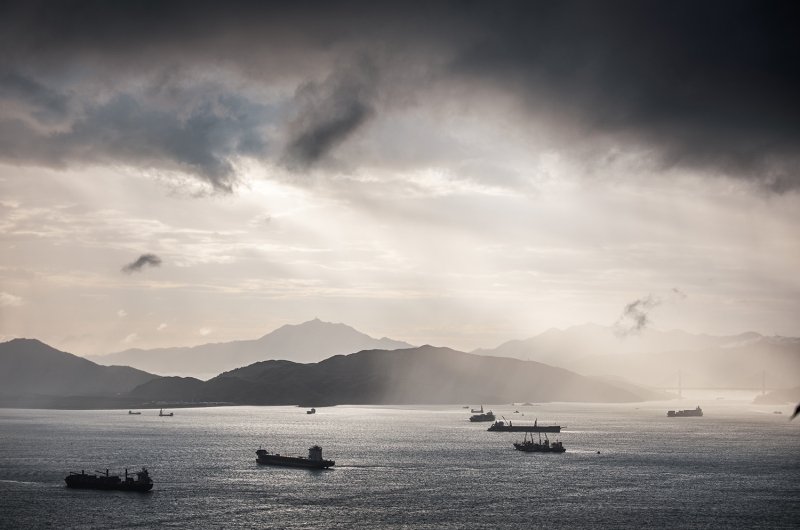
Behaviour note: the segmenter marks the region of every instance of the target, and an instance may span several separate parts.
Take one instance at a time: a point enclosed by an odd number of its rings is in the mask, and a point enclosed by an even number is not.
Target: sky
[[[80,355],[257,338],[285,324],[317,319],[346,323],[370,335],[470,350],[590,321],[636,332],[643,326],[715,334],[800,335],[800,41],[795,37],[800,10],[796,1],[647,1],[596,2],[180,2],[2,2],[0,15],[0,340],[27,336]]]

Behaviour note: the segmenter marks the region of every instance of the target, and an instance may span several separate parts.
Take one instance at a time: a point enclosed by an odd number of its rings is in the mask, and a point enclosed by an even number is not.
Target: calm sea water
[[[487,425],[466,422],[469,412],[458,407],[322,407],[315,416],[295,407],[241,407],[176,410],[173,418],[158,418],[157,411],[145,410],[141,416],[130,416],[124,411],[53,411],[0,409],[0,528],[155,528],[531,528],[645,527],[674,528],[797,528],[800,524],[800,418],[789,423],[787,406],[779,416],[771,412],[776,408],[714,400],[701,403],[706,417],[666,419],[667,408],[694,408],[696,402],[623,405],[545,404],[533,407],[493,405],[494,411],[517,422],[559,423],[566,428],[559,437],[568,451],[560,456],[516,452],[511,444],[522,434],[486,432]],[[67,490],[62,482],[68,471],[134,468],[147,465],[156,484],[151,494]],[[325,471],[257,466],[254,453],[259,446],[285,454],[303,454],[314,442],[323,446],[325,457],[336,460],[335,468]]]

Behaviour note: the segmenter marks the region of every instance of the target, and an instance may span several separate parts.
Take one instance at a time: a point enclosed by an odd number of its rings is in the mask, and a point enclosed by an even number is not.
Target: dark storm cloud
[[[31,106],[33,116],[37,121],[48,123],[64,119],[68,111],[69,98],[63,94],[53,90],[30,78],[11,71],[2,71],[0,75],[0,100],[10,101],[15,100],[23,105]]]
[[[129,274],[141,271],[145,266],[156,267],[160,266],[162,262],[161,258],[154,254],[147,253],[142,255],[133,262],[125,265],[121,270],[123,272]]]
[[[698,168],[755,179],[779,192],[800,185],[796,164],[800,139],[800,109],[795,96],[800,90],[800,43],[795,34],[800,5],[795,2],[679,1],[615,1],[611,2],[551,2],[528,6],[523,13],[501,10],[487,19],[488,29],[472,47],[463,51],[453,70],[461,75],[501,80],[529,98],[532,105],[550,105],[574,116],[585,131],[615,134],[624,140],[645,143],[658,152],[661,165]]]
[[[335,73],[321,83],[308,82],[298,88],[295,98],[298,114],[291,125],[292,133],[283,156],[284,165],[298,169],[305,169],[319,161],[335,147],[358,129],[374,112],[372,101],[375,88],[375,69],[367,62],[363,62],[357,66]]]
[[[198,104],[158,108],[144,98],[122,93],[103,103],[82,103],[85,107],[71,119],[69,126],[53,130],[45,130],[17,119],[0,119],[0,157],[15,161],[57,166],[90,162],[125,163],[133,165],[186,171],[211,185],[216,191],[230,191],[237,180],[232,160],[239,156],[259,156],[266,150],[266,142],[261,130],[266,108],[239,96],[211,94]],[[65,120],[68,98],[32,80],[7,76],[0,79],[0,97],[7,95],[6,100],[23,102],[31,106],[34,121],[45,122],[38,117],[55,115]],[[10,90],[19,84],[20,91]],[[25,95],[25,87],[33,89]]]
[[[800,10],[798,2],[762,1],[615,1],[441,2],[409,5],[387,2],[129,2],[9,3],[0,8],[0,64],[5,71],[61,72],[65,85],[80,74],[98,77],[129,70],[144,74],[176,61],[197,66],[221,64],[240,71],[253,82],[269,85],[283,79],[296,80],[295,120],[282,124],[287,142],[281,161],[301,169],[320,161],[382,111],[381,101],[428,101],[429,90],[447,93],[447,86],[483,86],[512,94],[536,112],[543,109],[590,140],[598,134],[615,138],[621,146],[638,146],[651,153],[661,167],[688,168],[753,180],[778,193],[800,188],[800,106],[795,95],[800,92],[800,40],[795,36]],[[162,153],[224,188],[231,186],[230,146],[216,152],[201,131],[199,148],[173,144]],[[340,64],[356,64],[365,53],[373,55],[376,76],[365,80],[359,68],[331,73]],[[41,109],[57,101],[58,86],[32,97]],[[415,79],[397,87],[388,75],[400,72]],[[132,156],[152,157],[154,146],[146,142]],[[123,156],[127,151],[109,145],[108,158]],[[142,143],[144,136],[136,133],[128,140]],[[9,146],[2,144],[0,155],[8,156]],[[171,130],[186,133],[179,125]]]

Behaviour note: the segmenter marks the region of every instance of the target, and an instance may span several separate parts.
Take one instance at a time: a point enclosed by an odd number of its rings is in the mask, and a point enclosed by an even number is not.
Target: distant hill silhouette
[[[676,386],[679,369],[684,387],[728,388],[760,388],[763,376],[768,387],[790,387],[800,385],[800,339],[784,337],[768,337],[752,332],[729,336],[696,335],[680,331],[665,332],[648,329],[639,335],[617,336],[613,328],[587,324],[562,330],[552,329],[530,339],[509,341],[494,349],[478,349],[473,353],[533,360],[569,369],[585,375],[611,375],[655,387]]]
[[[37,396],[40,398],[50,396],[62,397],[67,396],[111,396],[125,394],[136,387],[159,376],[125,366],[102,366],[81,357],[55,349],[35,339],[16,339],[0,344],[0,397],[6,400],[10,398],[19,399]],[[52,400],[45,400],[48,404]]]
[[[367,349],[385,349],[389,350],[413,347],[407,343],[386,338],[375,339],[344,324],[324,322],[316,319],[297,325],[285,325],[259,339],[207,344],[199,346],[152,349],[132,349],[108,355],[88,357],[99,364],[122,364],[163,375],[177,374],[204,377],[260,361],[275,359],[286,359],[301,363],[317,362],[334,355],[351,353]]]
[[[143,400],[181,402],[227,402],[258,405],[299,404],[312,405],[369,404],[506,403],[516,401],[538,401],[632,402],[664,397],[632,385],[616,386],[605,381],[584,377],[570,371],[538,363],[506,358],[483,357],[446,348],[425,346],[394,351],[369,350],[347,355],[338,355],[314,364],[301,364],[288,361],[264,361],[224,373],[206,382],[188,378],[163,378],[146,383],[132,391],[131,395]]]

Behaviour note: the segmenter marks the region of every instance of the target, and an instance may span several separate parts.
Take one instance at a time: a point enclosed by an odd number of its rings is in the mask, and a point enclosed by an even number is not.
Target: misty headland
[[[115,365],[107,366],[58,350],[33,339],[17,339],[0,344],[0,405],[8,407],[65,408],[128,408],[170,406],[248,405],[441,404],[531,402],[639,402],[677,397],[681,388],[773,390],[790,401],[800,383],[800,339],[767,337],[751,333],[728,337],[699,336],[678,332],[663,333],[652,330],[633,339],[618,337],[611,328],[589,325],[550,331],[526,340],[507,342],[491,350],[480,350],[470,353],[428,345],[417,347],[387,338],[375,339],[348,326],[315,320],[282,327],[256,340],[147,351],[131,350],[92,359]],[[205,381],[191,376],[222,365],[227,369]]]

